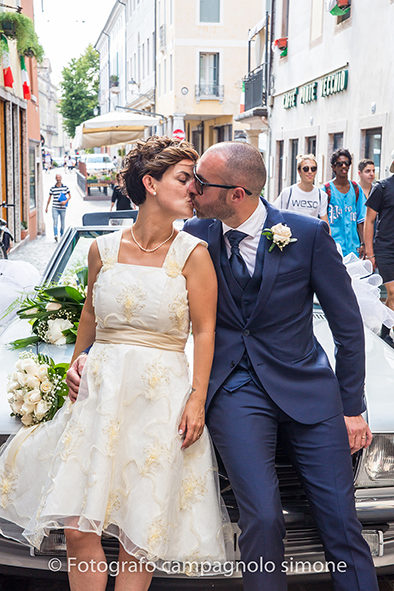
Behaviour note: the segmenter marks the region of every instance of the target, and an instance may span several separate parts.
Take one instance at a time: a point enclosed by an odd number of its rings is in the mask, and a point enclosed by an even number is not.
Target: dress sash
[[[163,333],[129,327],[126,329],[120,329],[100,328],[96,327],[96,336],[95,343],[124,344],[141,346],[166,350],[171,351],[184,352],[186,342],[186,338]]]

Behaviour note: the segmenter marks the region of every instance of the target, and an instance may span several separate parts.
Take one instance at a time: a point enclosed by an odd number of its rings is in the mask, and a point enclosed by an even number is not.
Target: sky
[[[34,0],[34,8],[35,28],[41,44],[44,48],[45,56],[50,59],[52,68],[52,82],[58,86],[62,77],[61,73],[64,66],[68,64],[71,59],[79,57],[90,43],[95,44],[116,1],[113,0]]]

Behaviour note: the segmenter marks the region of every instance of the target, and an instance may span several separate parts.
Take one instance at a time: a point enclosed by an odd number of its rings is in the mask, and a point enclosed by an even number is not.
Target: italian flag
[[[245,111],[245,83],[243,80],[242,85],[240,101],[240,113],[246,112]]]
[[[20,56],[21,69],[22,81],[23,89],[23,93],[24,99],[29,100],[31,99],[30,81],[29,78],[28,73],[26,68],[24,56]]]
[[[347,1],[345,0],[327,0],[327,8],[330,13],[335,16],[341,16],[345,14],[350,10],[350,6],[349,6]]]
[[[14,80],[11,68],[9,56],[9,49],[7,39],[2,33],[0,38],[2,57],[3,72],[4,82],[4,86],[12,89]]]

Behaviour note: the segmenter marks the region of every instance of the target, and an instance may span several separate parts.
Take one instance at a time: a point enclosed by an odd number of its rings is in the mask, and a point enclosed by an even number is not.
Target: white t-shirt
[[[274,203],[274,206],[278,208],[293,211],[305,215],[309,215],[315,217],[320,217],[327,214],[327,194],[315,186],[312,191],[306,192],[300,189],[297,184],[291,186],[284,189]]]

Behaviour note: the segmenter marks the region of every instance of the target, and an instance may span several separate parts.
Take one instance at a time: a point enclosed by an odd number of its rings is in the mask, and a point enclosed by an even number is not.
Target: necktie
[[[244,289],[250,279],[250,276],[245,262],[240,252],[239,247],[240,242],[249,235],[236,230],[230,230],[225,233],[225,235],[229,241],[231,248],[231,254],[229,261],[234,277],[242,289]]]

